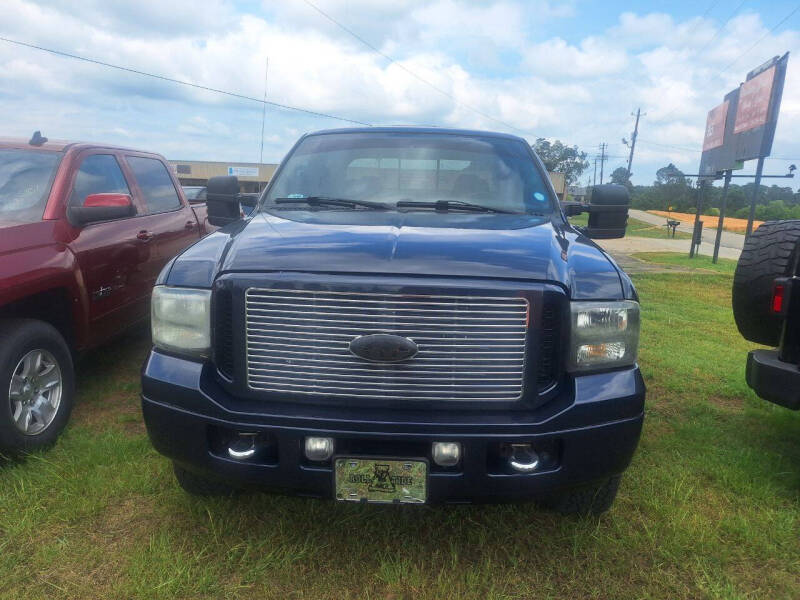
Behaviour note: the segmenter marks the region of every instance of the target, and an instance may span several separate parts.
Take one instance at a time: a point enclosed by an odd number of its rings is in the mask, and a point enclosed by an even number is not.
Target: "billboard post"
[[[732,175],[732,170],[725,170],[724,183],[717,229],[713,254],[712,262],[717,264],[718,260],[719,248],[721,243],[721,239],[726,209],[727,196]]]
[[[757,199],[763,172],[764,161],[764,157],[762,156],[758,158],[755,178],[753,195],[751,201],[745,237],[749,237],[752,232]]]

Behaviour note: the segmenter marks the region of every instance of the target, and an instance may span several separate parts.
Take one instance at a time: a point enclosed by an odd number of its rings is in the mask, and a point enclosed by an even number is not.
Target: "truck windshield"
[[[437,133],[360,132],[320,134],[307,137],[290,154],[265,199],[264,207],[270,210],[370,210],[368,203],[379,203],[381,208],[406,211],[474,211],[492,212],[548,214],[554,209],[551,193],[525,144],[521,141],[502,137]],[[302,202],[307,197],[313,202]]]
[[[27,223],[41,220],[57,166],[63,154],[56,152],[20,150],[18,149],[0,149],[0,220],[15,223]]]

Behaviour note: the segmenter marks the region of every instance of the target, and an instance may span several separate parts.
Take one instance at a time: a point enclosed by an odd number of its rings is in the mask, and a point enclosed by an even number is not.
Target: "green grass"
[[[79,371],[80,394],[70,425],[55,449],[0,468],[0,598],[315,598],[428,599],[448,598],[747,599],[800,598],[800,415],[756,398],[743,381],[747,343],[738,335],[731,317],[728,274],[680,274],[637,275],[643,321],[640,361],[648,389],[647,416],[641,442],[612,511],[598,518],[563,518],[527,504],[465,507],[372,507],[260,494],[224,499],[198,499],[187,496],[175,485],[168,462],[152,450],[143,429],[138,404],[138,370],[148,345],[145,336],[131,337],[86,357]]]
[[[648,223],[629,217],[626,232],[626,236],[651,238],[672,239],[671,234],[667,232],[667,228],[662,225],[655,225]],[[585,227],[588,223],[588,214],[584,213],[573,217],[568,218],[571,224]],[[687,233],[676,231],[675,239],[690,239],[691,235]]]
[[[648,262],[670,266],[676,266],[696,269],[706,271],[711,271],[724,274],[733,275],[736,267],[737,261],[729,259],[719,258],[717,264],[713,263],[711,256],[697,255],[693,258],[689,258],[686,253],[666,252],[643,252],[631,254],[633,257]]]

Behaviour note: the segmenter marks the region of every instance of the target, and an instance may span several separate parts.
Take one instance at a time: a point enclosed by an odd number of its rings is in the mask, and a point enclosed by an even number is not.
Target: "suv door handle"
[[[139,231],[136,237],[140,240],[145,241],[150,241],[154,236],[154,234],[146,230],[142,230],[140,231]]]

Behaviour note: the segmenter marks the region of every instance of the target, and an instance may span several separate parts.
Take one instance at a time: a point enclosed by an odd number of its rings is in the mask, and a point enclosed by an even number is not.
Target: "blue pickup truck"
[[[639,304],[633,284],[610,256],[589,239],[624,236],[629,199],[624,186],[596,186],[589,205],[559,204],[541,161],[523,139],[505,134],[427,128],[367,128],[324,131],[303,136],[288,154],[251,215],[242,219],[236,178],[213,178],[208,185],[209,221],[223,227],[173,259],[161,273],[152,296],[153,347],[142,373],[142,405],[149,436],[156,449],[172,460],[178,483],[191,494],[225,494],[241,488],[265,488],[300,495],[368,503],[449,503],[533,499],[562,512],[597,513],[609,509],[637,445],[642,428],[645,388],[637,363]],[[565,217],[589,211],[587,227],[572,227]]]

